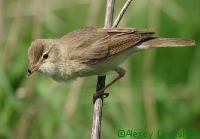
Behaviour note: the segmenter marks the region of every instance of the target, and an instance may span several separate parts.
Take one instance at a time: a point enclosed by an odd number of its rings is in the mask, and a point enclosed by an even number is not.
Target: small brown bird
[[[51,76],[54,80],[59,81],[69,81],[74,79],[80,77],[95,75],[104,75],[110,71],[115,71],[120,75],[110,83],[101,90],[98,94],[99,94],[119,79],[125,75],[125,70],[118,65],[128,58],[132,54],[145,49],[157,47],[164,47],[171,46],[169,47],[180,46],[192,46],[196,44],[193,40],[189,40],[173,38],[163,38],[153,37],[154,32],[149,32],[148,29],[122,28],[111,28],[107,29],[103,28],[99,29],[91,27],[85,27],[74,31],[67,34],[59,39],[38,39],[32,43],[28,50],[28,55],[31,67],[28,71],[28,75],[31,75],[34,71],[39,71],[48,76]]]

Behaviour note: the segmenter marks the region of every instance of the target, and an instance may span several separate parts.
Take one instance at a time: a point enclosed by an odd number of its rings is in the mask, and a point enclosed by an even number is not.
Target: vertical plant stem
[[[114,9],[115,0],[107,0],[107,4],[106,11],[105,19],[104,28],[111,28],[112,26],[113,19]]]
[[[3,58],[3,63],[2,65],[4,69],[8,69],[17,51],[19,46],[17,44],[19,40],[24,18],[25,8],[23,7],[27,7],[26,4],[27,2],[24,0],[20,0],[16,5],[16,12],[14,14],[14,19],[10,28],[8,36],[6,42],[7,40],[7,44],[4,51],[3,50],[2,60]],[[9,57],[8,55],[9,53]]]
[[[29,107],[25,110],[23,112],[20,119],[17,136],[14,138],[19,139],[27,139],[29,135],[28,134],[29,129],[30,131],[31,126],[33,126],[31,122],[32,122],[37,115],[37,114],[39,110],[37,104],[37,102],[34,103],[34,104],[27,106]],[[33,28],[33,39],[40,38],[42,34],[42,21],[43,13],[42,15],[44,8],[44,1],[42,0],[36,0],[34,4],[34,14],[33,23],[34,21]],[[29,101],[33,101],[35,93],[35,88],[37,77],[36,75],[32,76],[31,75],[31,80],[28,81],[26,86],[27,86],[28,89],[26,90],[30,90],[28,92],[28,97]],[[44,138],[44,135],[41,134],[40,129],[40,128],[35,127],[35,128],[37,132],[36,132],[38,136],[41,136],[41,138]],[[34,125],[37,125],[37,123],[34,123]]]
[[[103,1],[102,0],[98,0],[96,1],[92,1],[90,5],[90,10],[89,8],[88,16],[87,25],[93,26],[97,26],[97,24],[99,21],[100,12],[103,4]]]
[[[146,52],[144,58],[144,68],[143,66],[144,72],[143,82],[144,102],[144,106],[147,117],[147,130],[149,131],[156,132],[158,128],[158,120],[156,108],[156,101],[154,95],[155,90],[156,89],[152,88],[154,81],[152,75],[152,70],[155,57],[156,49],[153,49]],[[155,5],[159,5],[160,4],[160,0],[150,0],[149,9],[149,27],[154,29],[157,33],[158,32],[159,24],[159,15],[160,11],[158,7]],[[154,134],[152,138],[156,139],[159,138],[155,135]]]
[[[92,132],[91,139],[100,139],[101,123],[102,116],[102,112],[103,98],[99,98],[95,101],[94,108],[93,123],[92,128]],[[113,19],[114,9],[115,0],[107,0],[107,5],[106,10],[105,21],[104,28],[111,28],[112,26]],[[105,85],[106,76],[98,76],[97,86],[96,88],[96,92],[100,91]],[[122,18],[123,15],[127,8],[131,1],[132,0],[127,0],[127,3],[125,4],[120,13],[118,16],[119,18],[116,19],[116,23],[117,23],[115,27],[116,27]]]
[[[4,2],[3,4],[4,0],[0,0],[0,50],[2,46],[2,42],[4,37],[4,21],[3,23],[4,15],[3,17],[4,13],[4,5],[3,7]]]
[[[101,127],[102,112],[103,98],[99,98],[95,101],[94,108],[94,113],[93,117],[92,132],[91,139],[100,139]],[[112,25],[113,16],[114,12],[114,8],[115,0],[107,0],[106,13],[105,17],[105,21],[104,28],[110,28]],[[96,88],[96,92],[100,91],[105,85],[106,76],[98,76],[97,86]]]

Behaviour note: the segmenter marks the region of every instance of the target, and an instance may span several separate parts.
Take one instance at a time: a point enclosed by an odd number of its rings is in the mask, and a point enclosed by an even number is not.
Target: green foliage
[[[3,8],[0,7],[0,27],[0,105],[0,139],[36,139],[40,138],[43,139],[90,138],[93,112],[92,96],[95,90],[96,83],[96,77],[89,77],[77,80],[72,83],[57,83],[51,79],[39,73],[35,73],[27,78],[26,76],[29,66],[27,54],[27,50],[33,40],[40,38],[58,38],[75,29],[90,25],[103,28],[105,11],[106,1],[78,0],[42,1],[38,0],[34,1],[28,1],[20,0],[14,1],[8,0],[4,2],[0,1]],[[156,132],[160,130],[168,132],[185,130],[196,131],[200,132],[199,125],[200,107],[200,51],[199,0],[156,0],[148,1],[134,0],[125,14],[119,26],[120,27],[150,28],[156,31],[158,36],[194,39],[196,42],[196,47],[166,48],[159,48],[145,51],[134,55],[121,65],[127,70],[126,76],[107,90],[111,94],[104,102],[102,126],[101,134],[102,138],[118,138],[117,134],[119,129],[127,130]],[[125,1],[116,0],[115,17],[123,5]],[[114,78],[117,74],[112,74],[107,77],[107,83]],[[159,138],[154,135],[154,139]]]

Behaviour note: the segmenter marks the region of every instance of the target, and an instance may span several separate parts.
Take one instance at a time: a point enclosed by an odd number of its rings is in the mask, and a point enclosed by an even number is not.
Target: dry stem
[[[99,98],[95,101],[94,108],[94,113],[93,117],[92,132],[91,139],[100,139],[101,127],[102,112],[103,98]],[[105,21],[104,28],[109,28],[113,27],[112,24],[113,19],[114,9],[115,0],[107,0],[107,5],[106,10]],[[128,6],[132,0],[127,0],[126,4],[125,4],[117,18],[114,24],[114,27],[117,27],[118,24],[122,18],[125,12],[128,7]],[[97,86],[96,88],[96,92],[100,91],[105,85],[106,76],[98,76]]]

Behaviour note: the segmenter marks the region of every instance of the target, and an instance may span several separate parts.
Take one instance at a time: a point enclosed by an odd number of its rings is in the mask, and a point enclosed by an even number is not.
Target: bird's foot
[[[105,93],[101,91],[98,92],[94,94],[93,95],[93,105],[98,98],[103,98],[103,99],[108,97],[109,95],[109,93]]]

